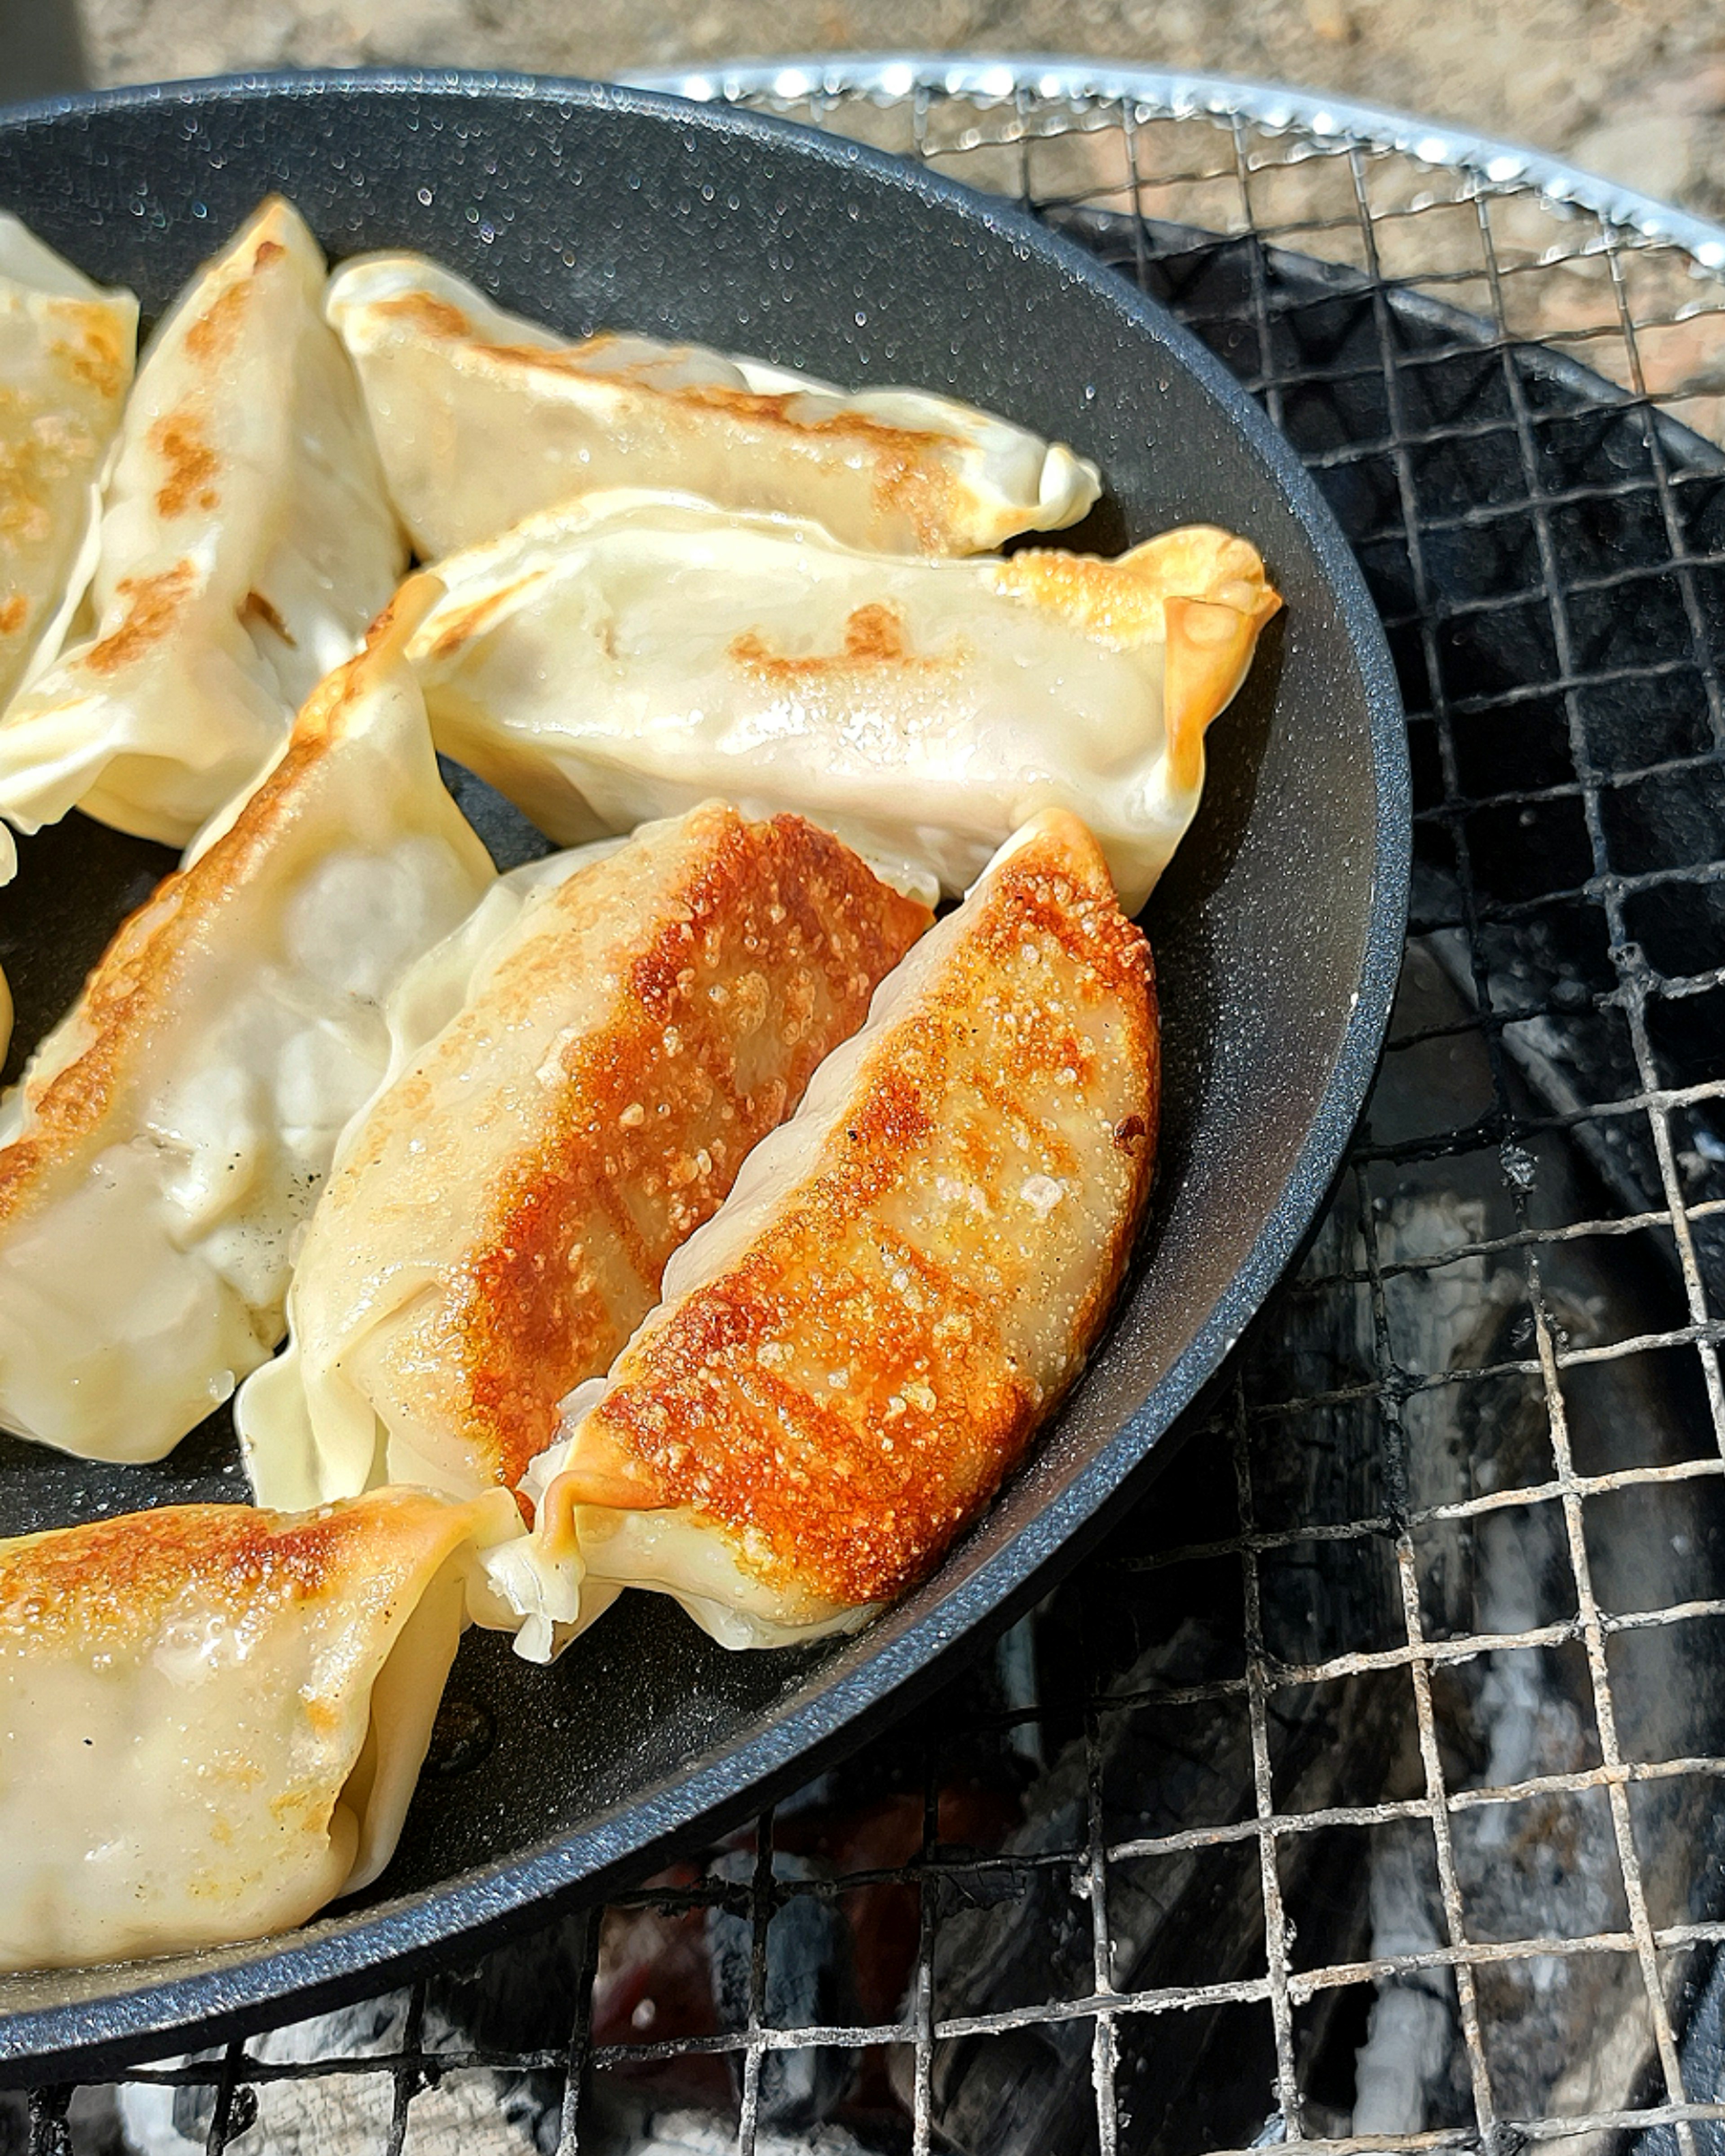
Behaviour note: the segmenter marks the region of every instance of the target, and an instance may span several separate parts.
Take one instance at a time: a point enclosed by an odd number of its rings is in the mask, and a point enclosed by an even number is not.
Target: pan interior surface
[[[137,289],[148,319],[270,189],[293,198],[333,258],[383,247],[420,249],[517,308],[577,335],[611,325],[742,351],[854,386],[906,382],[947,390],[1074,446],[1101,465],[1109,493],[1072,542],[1109,552],[1181,521],[1221,522],[1255,542],[1287,603],[1240,700],[1214,729],[1204,810],[1147,915],[1163,1007],[1166,1120],[1155,1211],[1114,1327],[1057,1425],[983,1521],[924,1587],[858,1639],[794,1653],[726,1655],[659,1598],[627,1599],[549,1672],[520,1663],[495,1635],[469,1635],[398,1856],[374,1889],[289,1938],[178,1959],[0,1980],[0,2066],[29,2077],[141,2051],[362,1991],[459,1934],[478,1942],[560,1892],[593,1891],[691,1827],[808,1768],[934,1676],[968,1634],[1021,1606],[1054,1563],[1075,1553],[1238,1335],[1301,1242],[1338,1164],[1377,1059],[1400,951],[1408,842],[1406,746],[1381,632],[1344,543],[1287,449],[1213,359],[1112,272],[996,204],[846,145],[783,125],[588,85],[353,75],[121,93],[21,112],[0,123],[0,202],[87,272]],[[0,896],[0,952],[19,1010],[8,1079],[170,856],[76,817],[23,844],[20,877]],[[105,1468],[0,1439],[0,1534],[151,1505],[247,1495],[229,1425],[216,1417],[155,1467]],[[482,804],[484,835],[505,855],[532,839],[494,798]]]

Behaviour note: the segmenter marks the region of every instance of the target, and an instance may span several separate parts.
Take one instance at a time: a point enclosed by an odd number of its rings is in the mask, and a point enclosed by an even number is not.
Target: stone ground
[[[1307,85],[1431,115],[1562,153],[1586,167],[1695,208],[1725,215],[1725,9],[1688,0],[929,0],[915,10],[890,0],[77,0],[88,80],[107,85],[253,66],[398,61],[477,64],[598,75],[727,57],[851,48],[1065,52]]]

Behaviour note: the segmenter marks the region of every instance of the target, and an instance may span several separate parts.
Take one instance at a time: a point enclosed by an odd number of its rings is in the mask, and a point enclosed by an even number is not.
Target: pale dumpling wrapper
[[[331,280],[327,311],[359,367],[397,506],[426,559],[491,536],[529,514],[601,487],[674,485],[721,505],[814,516],[850,543],[894,552],[958,554],[990,551],[1020,531],[1065,527],[1084,516],[1100,493],[1096,468],[1067,448],[944,395],[900,388],[847,393],[815,378],[752,360],[625,332],[577,341],[500,308],[466,280],[417,254],[362,256],[343,265]]]
[[[501,1492],[465,1505],[421,1491],[389,1490],[326,1511],[291,1517],[228,1504],[172,1507],[0,1542],[0,1967],[9,1970],[90,1964],[246,1941],[302,1922],[327,1902],[375,1880],[393,1853],[461,1630],[477,1552],[520,1530],[513,1503]]]
[[[125,413],[105,494],[95,568],[74,644],[16,697],[0,721],[0,814],[27,833],[77,807],[121,829],[178,847],[262,769],[319,679],[356,651],[367,624],[388,602],[408,559],[351,363],[321,315],[326,265],[298,212],[272,198],[189,285],[151,339]]]
[[[755,816],[790,808],[820,821],[897,878],[932,878],[953,896],[968,887],[1000,844],[1040,808],[1061,807],[1081,817],[1101,842],[1128,911],[1140,907],[1196,813],[1204,778],[1204,731],[1245,679],[1261,626],[1280,606],[1255,547],[1214,526],[1186,526],[1148,541],[1115,561],[1032,549],[1004,559],[935,561],[880,556],[841,545],[814,522],[721,511],[688,497],[629,490],[587,497],[439,564],[446,593],[411,644],[439,747],[485,777],[552,835],[567,844],[722,794]]]
[[[873,990],[929,923],[928,908],[884,886],[840,843],[798,817],[752,824],[717,801],[611,847],[536,864],[501,880],[470,921],[417,964],[391,1001],[392,1078],[348,1132],[300,1247],[288,1304],[291,1345],[243,1388],[235,1412],[255,1493],[266,1504],[308,1504],[382,1481],[415,1481],[459,1493],[515,1484],[556,1434],[558,1402],[577,1383],[605,1368],[655,1300],[670,1255],[721,1204],[750,1147],[792,1111],[827,1051],[863,1024]]]
[[[52,658],[94,566],[93,546],[100,511],[101,474],[134,374],[138,309],[136,295],[125,289],[103,290],[49,248],[14,217],[0,212],[0,707],[28,672]]]
[[[458,924],[495,880],[490,859],[443,786],[403,642],[431,588],[410,583],[361,657],[334,674],[310,700],[273,770],[206,834],[199,852],[121,927],[69,1015],[44,1040],[0,1115],[0,1427],[88,1458],[157,1459],[222,1401],[280,1340],[293,1237],[309,1214],[341,1131],[383,1075],[390,1050],[383,1003],[413,961]]]
[[[523,1481],[538,1510],[531,1537],[490,1553],[492,1583],[524,1619],[516,1649],[529,1660],[548,1660],[624,1585],[666,1592],[726,1646],[777,1645],[855,1629],[925,1574],[991,1496],[1073,1380],[1107,1317],[1150,1184],[1159,1104],[1159,1039],[1147,946],[1120,911],[1100,850],[1076,819],[1056,810],[1037,819],[1004,849],[962,906],[936,926],[878,989],[867,1027],[821,1065],[796,1116],[753,1150],[724,1206],[667,1266],[662,1299],[610,1368],[563,1404],[564,1435]]]

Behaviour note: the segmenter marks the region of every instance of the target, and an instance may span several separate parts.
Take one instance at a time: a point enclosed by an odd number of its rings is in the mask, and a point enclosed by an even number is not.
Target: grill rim
[[[1399,151],[1433,167],[1471,172],[1495,185],[1518,186],[1644,236],[1681,247],[1708,270],[1725,273],[1725,226],[1527,145],[1390,107],[1292,86],[1200,70],[1175,70],[1094,62],[1058,54],[942,53],[912,48],[897,51],[795,54],[768,60],[744,58],[706,67],[634,71],[617,79],[629,86],[701,102],[734,104],[750,98],[858,95],[895,102],[921,92],[1002,105],[1026,92],[1048,101],[1139,105],[1157,117],[1241,117],[1271,132],[1305,132],[1335,146]]]

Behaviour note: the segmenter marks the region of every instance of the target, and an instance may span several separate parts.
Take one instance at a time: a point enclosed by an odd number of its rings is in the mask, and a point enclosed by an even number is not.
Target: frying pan
[[[991,1511],[922,1589],[853,1640],[777,1654],[726,1655],[660,1597],[631,1596],[549,1672],[528,1667],[495,1635],[469,1635],[398,1856],[376,1887],[290,1937],[195,1956],[0,1980],[0,2076],[63,2078],[377,1989],[461,1942],[464,1953],[648,1867],[670,1847],[812,1771],[931,1685],[963,1644],[1027,1606],[1128,1495],[1297,1249],[1340,1161],[1381,1047],[1401,949],[1409,846],[1409,784],[1400,707],[1376,617],[1344,541],[1285,444],[1218,364],[1167,315],[1090,256],[999,203],[858,147],[781,123],[596,85],[471,75],[347,73],[215,82],[67,99],[0,118],[0,202],[98,279],[130,282],[152,316],[270,188],[290,195],[336,258],[379,246],[421,248],[514,306],[581,335],[606,323],[742,349],[849,384],[902,382],[949,389],[1095,457],[1110,491],[1075,541],[1111,551],[1180,521],[1220,521],[1256,542],[1286,603],[1239,701],[1212,732],[1209,788],[1199,820],[1148,910],[1165,1021],[1165,1127],[1158,1198],[1114,1325],[1059,1421]],[[75,818],[25,844],[19,880],[0,896],[0,947],[20,1018],[11,1070],[65,1005],[119,918],[171,864],[165,852]],[[13,1533],[152,1504],[247,1495],[229,1426],[217,1417],[154,1467],[102,1467],[0,1440],[0,1532]],[[462,784],[486,835],[506,860],[538,849],[512,812]]]

